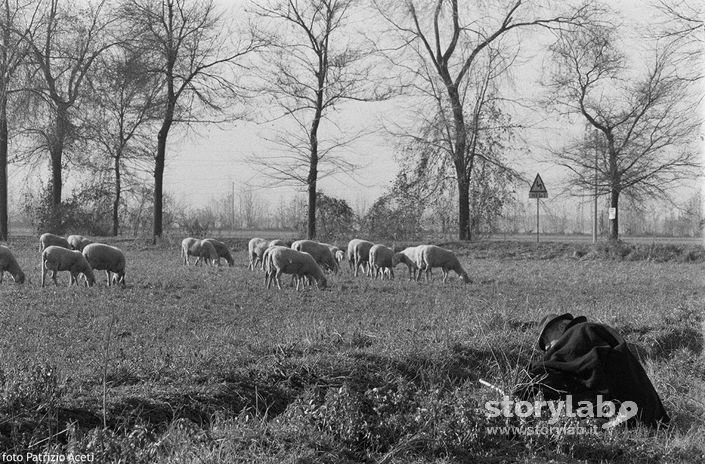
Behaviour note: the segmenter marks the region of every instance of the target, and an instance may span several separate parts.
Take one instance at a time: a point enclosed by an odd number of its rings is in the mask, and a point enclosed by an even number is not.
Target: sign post
[[[530,189],[529,194],[529,198],[536,198],[537,202],[536,228],[537,240],[537,244],[539,241],[539,199],[548,197],[548,193],[544,183],[539,174],[538,173]]]

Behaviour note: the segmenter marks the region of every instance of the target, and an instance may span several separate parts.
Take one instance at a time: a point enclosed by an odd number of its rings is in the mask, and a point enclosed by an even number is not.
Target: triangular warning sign
[[[529,198],[547,198],[548,194],[547,190],[539,174],[538,173],[530,189]]]

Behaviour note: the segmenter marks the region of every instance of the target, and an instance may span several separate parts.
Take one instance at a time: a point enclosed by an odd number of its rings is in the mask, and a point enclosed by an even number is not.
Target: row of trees
[[[637,201],[664,194],[677,180],[694,174],[697,163],[694,141],[700,122],[694,107],[701,104],[701,91],[692,91],[703,75],[683,73],[683,65],[702,53],[702,21],[689,21],[689,0],[661,0],[656,6],[665,18],[645,59],[629,60],[623,49],[616,14],[594,0],[577,0],[539,3],[501,0],[470,6],[454,0],[415,1],[297,0],[252,2],[247,10],[239,5],[228,14],[218,11],[213,0],[1,0],[0,19],[0,240],[7,237],[7,170],[9,140],[13,138],[14,160],[50,164],[49,211],[54,228],[61,227],[63,174],[67,166],[88,172],[96,184],[111,184],[113,234],[118,234],[122,196],[139,184],[134,173],[147,170],[153,175],[152,232],[155,240],[163,234],[163,182],[169,135],[174,126],[210,122],[225,123],[248,116],[256,98],[259,117],[282,127],[270,140],[281,149],[269,155],[258,154],[252,158],[270,178],[307,189],[307,236],[315,238],[320,217],[318,180],[327,174],[354,173],[355,162],[346,155],[346,147],[363,133],[350,131],[338,124],[346,102],[370,102],[399,97],[420,108],[410,123],[389,128],[398,137],[400,172],[393,189],[377,205],[380,211],[405,211],[403,219],[411,222],[429,208],[454,200],[457,213],[451,217],[441,216],[443,224],[457,224],[458,239],[467,240],[500,213],[520,175],[509,158],[523,124],[517,121],[517,105],[508,101],[506,89],[523,40],[542,30],[556,40],[547,55],[549,63],[544,108],[585,121],[592,137],[580,137],[555,151],[558,162],[572,172],[574,184],[587,193],[608,196],[614,212],[610,237],[618,237],[618,203],[624,194]],[[248,28],[235,28],[236,16],[250,19]]]
[[[458,202],[451,195],[421,208],[413,197],[384,194],[369,206],[354,210],[345,200],[334,198],[319,191],[317,201],[318,238],[325,241],[344,241],[354,237],[363,236],[388,242],[426,239],[430,237],[449,239],[457,234],[457,219],[452,210]],[[230,194],[210,199],[208,206],[195,208],[167,197],[165,215],[181,235],[205,236],[211,234],[230,234],[236,230],[271,230],[270,234],[285,233],[303,237],[307,232],[307,195],[297,195],[270,203],[252,190],[244,189],[234,195]],[[705,212],[700,195],[693,195],[689,200],[678,204],[662,203],[630,204],[623,211],[620,227],[622,233],[631,236],[693,237],[698,235]],[[536,202],[510,193],[502,203],[499,215],[496,205],[474,206],[472,220],[474,236],[491,237],[506,234],[528,234],[536,232]],[[540,233],[569,235],[576,234],[591,235],[593,222],[593,201],[575,201],[568,206],[564,200],[546,200],[540,204]],[[134,235],[142,233],[149,224],[139,204],[129,204],[123,211],[123,221]],[[602,200],[598,206],[598,234],[603,237],[609,236],[608,202]],[[90,215],[90,206],[82,211],[84,218],[94,227],[106,226],[98,217]],[[77,214],[81,212],[80,203],[73,196],[69,203]]]
[[[54,219],[50,229],[62,228],[62,191],[66,166],[90,173],[98,185],[112,183],[112,232],[117,235],[119,228],[119,210],[123,195],[136,181],[129,169],[150,170],[154,176],[153,201],[153,235],[160,237],[163,229],[163,180],[169,132],[175,124],[190,124],[206,120],[241,97],[237,73],[233,71],[243,58],[261,45],[252,34],[234,32],[210,0],[90,0],[4,0],[0,6],[0,67],[3,71],[0,77],[0,238],[7,239],[7,170],[9,140],[14,136],[15,160],[38,164],[48,157],[50,173],[48,214]]]

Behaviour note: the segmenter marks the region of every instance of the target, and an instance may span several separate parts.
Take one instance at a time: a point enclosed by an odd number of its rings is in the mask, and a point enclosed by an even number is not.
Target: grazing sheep
[[[195,265],[199,265],[199,263],[203,262],[207,265],[216,266],[220,266],[219,255],[215,247],[212,243],[205,240],[199,240],[189,249],[192,255],[197,257]]]
[[[393,264],[393,259],[394,253],[392,249],[380,244],[376,244],[369,250],[369,264],[372,270],[373,278],[379,277],[383,280],[386,273],[390,279],[394,279]]]
[[[276,270],[272,261],[271,257],[271,253],[274,249],[279,248],[289,248],[282,245],[273,245],[275,246],[270,246],[263,252],[262,259],[262,267],[265,272],[265,285],[268,289],[274,277]]]
[[[276,246],[284,246],[288,247],[287,243],[284,241],[279,239],[275,239],[271,241],[270,241],[268,245],[269,248]]]
[[[333,272],[337,272],[337,264],[334,256],[332,253],[329,245],[310,240],[299,240],[292,243],[291,248],[297,251],[309,253],[322,268]]]
[[[79,273],[85,274],[87,286],[91,286],[95,284],[95,277],[92,268],[84,256],[81,252],[58,246],[49,246],[43,250],[42,255],[41,270],[42,268],[41,286],[44,287],[45,278],[47,271],[51,271],[53,282],[57,285],[56,275],[57,271],[69,271],[71,276],[69,286],[77,282],[77,277]]]
[[[282,274],[291,274],[298,278],[296,288],[297,291],[302,279],[308,277],[313,278],[317,283],[318,287],[322,289],[326,287],[327,283],[322,270],[311,255],[307,253],[284,247],[275,247],[268,251],[268,262],[267,267],[271,266],[270,271],[274,269],[274,274],[268,282],[267,287],[268,289],[272,281],[276,282],[278,288],[281,289],[281,285],[280,278]]]
[[[336,264],[336,273],[338,269],[339,270],[340,263],[344,260],[345,256],[345,252],[338,247],[334,245],[328,244],[327,243],[324,245],[328,246],[335,260]]]
[[[191,250],[195,243],[199,241],[198,239],[192,237],[188,237],[182,240],[181,248],[181,252],[182,264],[186,265],[190,265],[190,256],[192,255]]]
[[[409,273],[409,280],[416,280],[418,268],[417,263],[417,255],[418,247],[408,247],[400,252],[394,254],[392,261],[392,267],[396,267],[399,263],[403,263],[407,265]]]
[[[81,235],[71,235],[67,237],[67,241],[71,249],[81,251],[88,245],[94,242],[93,241]]]
[[[443,281],[445,283],[451,270],[455,272],[465,283],[469,283],[470,279],[467,273],[462,267],[458,259],[452,251],[433,245],[420,245],[417,251],[417,263],[419,270],[417,281],[420,277],[422,269],[426,271],[426,281],[430,280],[432,268],[437,267],[441,267],[444,276]]]
[[[354,270],[354,251],[356,244],[361,240],[359,239],[353,239],[348,242],[348,243],[346,251],[346,256],[348,263],[349,268],[352,273]]]
[[[183,264],[190,265],[190,256],[196,257],[195,265],[199,265],[202,261],[207,264],[220,266],[219,254],[214,244],[207,239],[201,240],[189,237],[183,240],[181,253]]]
[[[45,233],[40,236],[40,252],[50,246],[57,246],[62,247],[67,249],[71,249],[70,245],[66,238],[61,236],[50,233]]]
[[[371,275],[371,270],[369,266],[369,251],[374,244],[368,241],[360,239],[353,239],[348,243],[347,254],[349,263],[352,262],[351,266],[356,277],[360,267],[366,267],[366,271],[367,275]]]
[[[248,269],[254,270],[256,265],[262,262],[262,256],[264,252],[269,246],[269,241],[261,238],[256,238],[251,239],[248,244],[248,252],[249,262]]]
[[[262,267],[265,272],[265,286],[269,288],[276,272],[276,269],[270,256],[272,251],[277,248],[291,249],[287,246],[283,245],[275,245],[269,247],[263,252],[262,261]],[[292,275],[291,286],[294,286],[294,283],[298,283],[300,279],[297,275]],[[310,279],[309,282],[310,285]]]
[[[227,262],[230,267],[234,266],[234,260],[227,246],[223,242],[210,238],[208,238],[203,240],[212,243],[219,257],[218,260],[218,266],[220,262],[220,258],[224,258]]]
[[[123,253],[120,249],[109,245],[98,243],[93,243],[86,246],[83,250],[83,255],[94,270],[104,270],[106,273],[107,284],[109,287],[113,283],[125,286],[125,257]]]
[[[14,281],[19,284],[25,283],[25,275],[9,248],[5,246],[0,245],[0,283],[2,283],[5,270],[12,275]]]

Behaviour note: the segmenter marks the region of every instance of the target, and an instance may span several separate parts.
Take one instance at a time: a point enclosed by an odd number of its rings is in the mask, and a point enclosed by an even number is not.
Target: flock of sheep
[[[388,279],[394,278],[394,268],[401,263],[407,266],[410,280],[419,280],[423,271],[426,275],[426,280],[430,280],[433,267],[442,269],[444,283],[452,270],[466,283],[470,282],[468,275],[453,252],[434,245],[419,245],[396,252],[382,244],[375,244],[367,240],[355,239],[349,241],[346,252],[336,246],[311,240],[298,240],[288,245],[283,241],[252,238],[248,245],[249,269],[255,270],[258,265],[265,271],[265,284],[268,289],[274,283],[281,289],[281,275],[290,274],[295,281],[297,291],[302,285],[315,283],[320,289],[327,286],[326,273],[338,273],[342,262],[346,259],[352,273],[357,276],[361,270],[373,278]],[[96,282],[93,270],[105,270],[108,286],[115,284],[125,285],[125,255],[120,249],[106,244],[96,243],[80,235],[61,236],[45,233],[40,238],[41,264],[41,284],[43,288],[48,271],[56,286],[56,275],[58,271],[68,271],[71,275],[69,285],[78,284],[78,274],[83,274],[86,285],[91,286]],[[189,237],[182,240],[181,255],[183,265],[189,265],[191,255],[197,259],[195,264],[220,265],[220,258],[224,258],[230,267],[234,265],[234,260],[230,251],[224,243],[214,239],[198,239]],[[25,275],[9,248],[0,245],[0,284],[5,271],[11,274],[16,283],[24,283]]]
[[[46,232],[40,236],[41,267],[42,273],[40,286],[44,286],[47,273],[51,272],[52,281],[57,284],[56,275],[58,271],[68,271],[70,275],[69,285],[78,284],[78,274],[83,274],[86,285],[91,286],[96,282],[93,270],[102,270],[106,271],[107,285],[118,284],[125,286],[125,257],[122,251],[115,247],[100,243],[94,243],[90,240],[80,235],[71,235],[67,238]],[[11,251],[5,246],[0,246],[0,284],[5,271],[9,272],[16,283],[24,283],[25,275]]]
[[[341,261],[347,259],[349,267],[356,277],[361,269],[368,275],[374,278],[394,278],[394,269],[400,262],[407,266],[410,280],[419,280],[423,270],[428,281],[431,277],[433,268],[441,268],[443,275],[443,283],[447,280],[450,271],[454,271],[465,283],[470,283],[470,278],[453,252],[434,245],[422,245],[406,248],[400,252],[396,252],[382,244],[375,244],[367,240],[353,239],[348,244],[346,252],[334,245],[308,240],[297,240],[289,247],[281,240],[268,241],[261,238],[252,238],[248,245],[249,268],[254,270],[258,264],[265,272],[265,283],[268,289],[274,281],[281,290],[280,278],[282,274],[291,274],[295,280],[297,291],[301,283],[315,282],[319,288],[324,288],[328,285],[323,271],[338,273]]]

